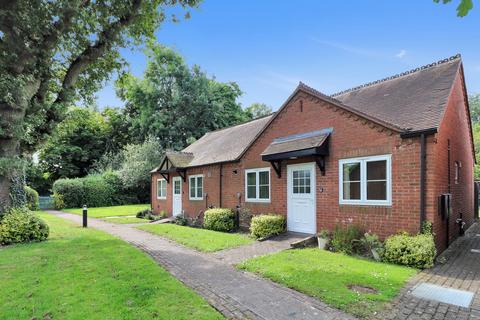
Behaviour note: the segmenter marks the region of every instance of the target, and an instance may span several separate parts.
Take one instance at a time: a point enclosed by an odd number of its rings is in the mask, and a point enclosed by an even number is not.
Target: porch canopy
[[[281,160],[294,159],[305,157],[313,157],[315,160],[323,176],[325,172],[325,156],[328,156],[329,152],[328,145],[328,139],[333,130],[332,127],[320,130],[292,135],[274,139],[270,145],[261,153],[262,160],[269,161],[277,174],[279,178],[281,175]]]
[[[170,174],[174,173],[178,173],[182,177],[183,181],[186,181],[185,173],[187,168],[194,157],[192,153],[184,152],[167,151],[162,161],[160,166],[152,170],[151,173],[160,173],[165,180],[170,184]]]

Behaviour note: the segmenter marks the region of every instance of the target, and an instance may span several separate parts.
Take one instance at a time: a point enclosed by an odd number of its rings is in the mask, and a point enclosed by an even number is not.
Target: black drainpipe
[[[223,183],[222,179],[223,175],[223,165],[221,162],[219,170],[219,206],[221,209],[222,205],[222,193]]]
[[[448,152],[447,157],[447,162],[448,170],[447,168],[448,176],[448,192],[450,195],[450,201],[451,203],[451,164],[450,166],[451,160],[451,150],[450,139],[447,139]],[[447,208],[446,227],[446,245],[447,249],[449,245],[449,232],[450,216],[451,212],[450,211],[451,204],[450,202],[449,204],[449,208]]]
[[[430,128],[430,129],[415,131],[408,131],[400,134],[401,138],[412,138],[420,136],[420,227],[421,232],[423,224],[426,220],[426,198],[425,194],[426,190],[426,136],[437,133],[437,128]]]

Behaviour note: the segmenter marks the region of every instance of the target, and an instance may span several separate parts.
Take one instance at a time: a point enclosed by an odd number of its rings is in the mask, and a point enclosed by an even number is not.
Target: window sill
[[[245,202],[248,203],[253,203],[268,204],[272,202],[269,200],[254,200],[246,199]]]
[[[201,201],[205,199],[202,198],[189,198],[190,201]]]
[[[164,197],[157,197],[157,200],[165,200],[168,198]]]
[[[339,202],[339,205],[346,206],[352,206],[371,207],[391,207],[392,205],[392,203],[391,202],[387,203],[369,202]]]

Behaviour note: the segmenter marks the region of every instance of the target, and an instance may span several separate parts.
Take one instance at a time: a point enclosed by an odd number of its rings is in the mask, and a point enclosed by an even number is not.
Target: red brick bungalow
[[[465,223],[465,229],[474,221],[474,200],[473,169],[475,161],[468,101],[461,58],[456,56],[420,68],[328,96],[301,83],[275,114],[232,127],[210,132],[180,152],[168,152],[158,168],[152,171],[152,207],[155,212],[165,210],[172,215],[184,214],[191,218],[200,217],[207,206],[247,209],[254,214],[275,213],[286,215],[288,230],[312,234],[324,228],[332,229],[338,224],[357,224],[383,237],[401,231],[418,232],[423,221],[432,221],[438,249],[443,250],[459,233],[458,219]]]

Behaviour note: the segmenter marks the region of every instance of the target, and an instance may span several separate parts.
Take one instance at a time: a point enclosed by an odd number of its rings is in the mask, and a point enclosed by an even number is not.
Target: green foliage
[[[21,243],[39,241],[43,241],[47,239],[49,234],[49,228],[47,224],[37,216],[28,210],[20,208],[11,209],[3,218],[0,222],[0,244],[5,245],[16,243]]]
[[[47,141],[41,151],[39,156],[42,169],[50,175],[51,179],[55,180],[62,178],[81,177],[87,175],[95,162],[106,152],[108,132],[108,126],[101,114],[84,108],[71,108],[66,117],[57,127]]]
[[[68,179],[60,179],[55,182],[53,187],[55,202],[59,195],[63,201],[63,206],[69,208],[76,208],[81,207],[85,204],[89,207],[95,207],[110,206],[131,203],[138,203],[138,199],[134,196],[129,196],[126,192],[120,179],[115,172],[106,172],[103,174],[93,174],[82,178]]]
[[[146,210],[142,210],[137,213],[136,216],[138,218],[148,219],[149,220],[154,221],[162,219],[163,218],[159,215],[154,214],[151,209],[144,209]]]
[[[432,235],[433,233],[433,224],[432,222],[427,220],[423,222],[421,233],[424,234],[428,234]]]
[[[469,11],[473,8],[473,0],[460,0],[460,2],[456,9],[457,11],[457,16],[459,17],[463,17],[467,15]],[[451,0],[433,0],[435,3],[439,3],[440,1],[444,4],[451,2]]]
[[[272,113],[272,108],[263,103],[254,103],[245,109],[245,111],[251,119],[255,119],[268,115]]]
[[[188,219],[182,216],[176,216],[175,220],[175,224],[182,226],[187,226],[188,224]]]
[[[39,210],[39,195],[37,191],[32,188],[28,186],[25,186],[24,188],[26,197],[26,201],[28,209],[32,211],[36,211]]]
[[[286,225],[286,219],[283,215],[273,214],[264,214],[258,215],[253,217],[251,221],[250,231],[252,236],[258,239],[264,238],[279,234],[285,231]]]
[[[359,227],[355,225],[348,225],[344,227],[337,225],[333,233],[331,244],[333,250],[337,252],[341,252],[347,254],[351,254],[355,252],[358,248],[357,244],[362,235],[361,231]]]
[[[213,208],[205,211],[204,216],[203,227],[207,229],[218,231],[227,232],[233,231],[235,227],[235,215],[231,209],[223,208]]]
[[[159,214],[159,216],[162,220],[163,219],[168,217],[168,212],[165,210],[161,210]]]
[[[62,194],[54,193],[52,197],[53,197],[54,204],[54,208],[57,210],[61,210],[65,208],[65,203],[64,198]]]
[[[385,241],[385,250],[383,256],[384,260],[388,262],[419,268],[429,268],[433,266],[436,254],[436,250],[433,234],[422,234],[411,236],[406,233],[402,233],[388,237]]]
[[[125,75],[117,81],[117,93],[126,103],[126,111],[132,122],[132,130],[135,137],[141,141],[150,136],[154,136],[162,142],[163,148],[168,149],[180,150],[190,142],[201,137],[206,132],[247,121],[249,117],[242,109],[237,100],[242,93],[237,84],[233,83],[222,83],[207,77],[206,73],[197,66],[190,67],[178,53],[164,46],[151,44],[147,53],[149,61],[143,79],[137,78],[131,75]]]
[[[125,189],[129,190],[129,193],[136,195],[141,202],[149,201],[150,197],[150,186],[151,180],[150,171],[157,166],[163,154],[163,149],[158,139],[150,138],[141,144],[131,144],[126,146],[123,152],[123,162],[121,167],[118,171],[119,176]]]
[[[323,239],[329,239],[331,234],[329,230],[325,229],[322,229],[321,231],[317,233],[317,237],[319,237]]]
[[[48,172],[44,172],[43,168],[39,165],[35,164],[30,160],[26,168],[26,184],[30,186],[37,191],[41,195],[45,195],[45,196],[50,194],[53,183],[51,176]]]
[[[371,257],[373,253],[372,254],[372,250],[376,250],[378,254],[378,256],[373,258],[380,260],[381,259],[380,257],[383,253],[383,245],[379,238],[376,234],[372,234],[367,232],[363,236],[359,241],[360,247],[364,252],[365,256]]]

